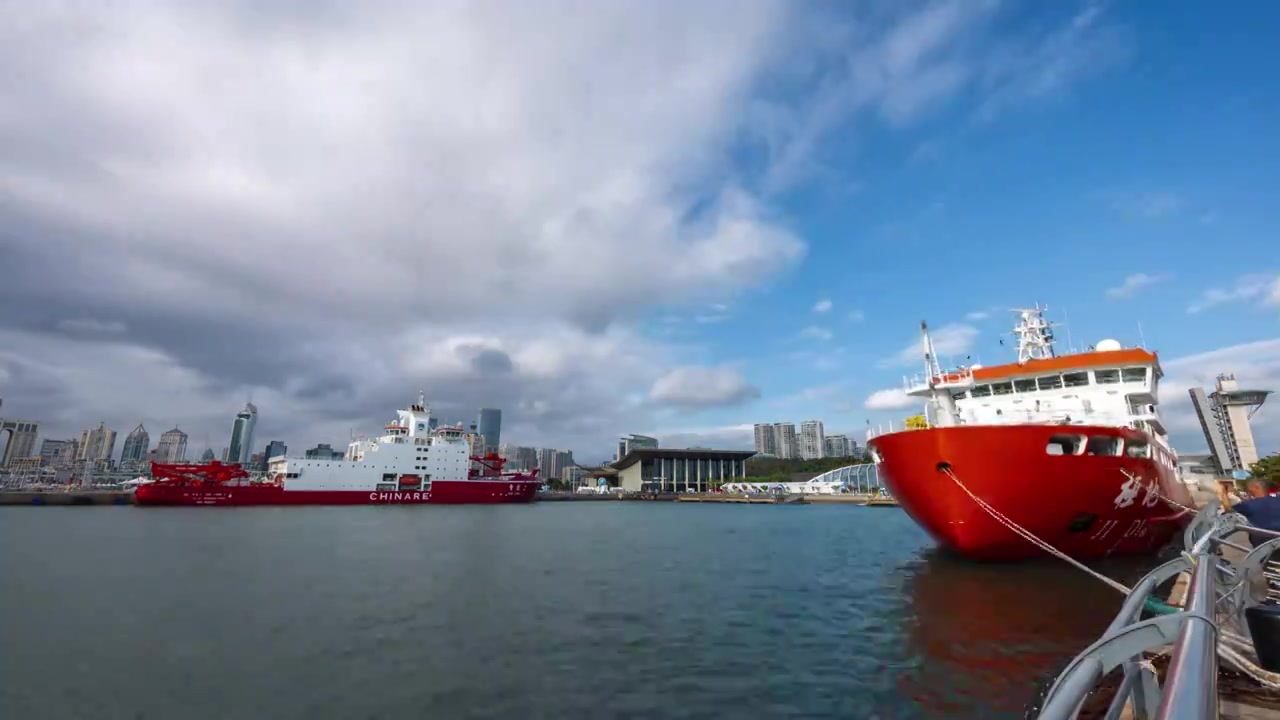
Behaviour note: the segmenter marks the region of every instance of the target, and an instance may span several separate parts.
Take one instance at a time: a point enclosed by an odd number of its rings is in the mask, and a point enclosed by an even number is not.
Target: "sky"
[[[1009,360],[1010,309],[1040,302],[1061,325],[1059,352],[1109,338],[1159,351],[1164,415],[1180,452],[1205,448],[1185,391],[1230,371],[1246,386],[1280,390],[1280,75],[1276,75],[1280,7],[976,0],[813,4],[766,0],[463,3],[218,2],[0,3],[0,161],[0,415],[40,421],[42,437],[71,437],[103,420],[124,434],[141,420],[154,436],[176,425],[190,434],[193,452],[228,445],[233,416],[250,397],[259,409],[258,445],[279,438],[295,449],[372,433],[422,390],[443,419],[472,422],[480,405],[503,409],[503,441],[571,449],[582,462],[608,457],[619,434],[654,434],[669,446],[750,447],[752,423],[818,419],[862,441],[866,425],[899,421],[916,408],[896,389],[918,366],[918,322],[928,320],[942,355],[990,364]],[[1280,399],[1253,419],[1262,450],[1280,449]]]

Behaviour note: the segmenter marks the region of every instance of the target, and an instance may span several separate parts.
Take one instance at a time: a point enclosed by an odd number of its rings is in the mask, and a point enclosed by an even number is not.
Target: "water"
[[[0,508],[0,718],[816,718],[1019,717],[1040,676],[1098,636],[1119,607],[1115,592],[1059,562],[1016,566],[977,566],[932,551],[930,542],[899,509],[824,505],[760,506],[655,503],[544,503],[528,506],[207,509],[121,508]],[[1133,578],[1142,570],[1127,564],[1107,571]]]

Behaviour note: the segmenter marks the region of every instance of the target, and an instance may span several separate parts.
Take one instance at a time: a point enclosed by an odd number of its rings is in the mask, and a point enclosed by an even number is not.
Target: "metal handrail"
[[[1218,628],[1216,619],[1215,560],[1212,556],[1202,556],[1196,565],[1190,581],[1184,621],[1177,641],[1173,648],[1165,682],[1165,689],[1156,716],[1156,720],[1201,720],[1218,717],[1217,672],[1217,646]]]
[[[1157,720],[1204,720],[1218,717],[1217,676],[1218,606],[1220,597],[1238,605],[1244,602],[1240,584],[1247,585],[1250,574],[1261,570],[1263,551],[1269,552],[1280,539],[1259,546],[1237,568],[1219,566],[1218,547],[1230,542],[1226,539],[1243,528],[1240,519],[1233,515],[1217,515],[1218,503],[1212,501],[1198,514],[1184,534],[1191,551],[1153,570],[1134,586],[1104,636],[1075,658],[1058,677],[1045,697],[1039,716],[1042,720],[1068,720],[1076,717],[1088,694],[1109,671],[1123,666],[1125,675],[1105,717],[1116,720],[1131,702],[1136,717],[1153,717]],[[1159,584],[1188,570],[1191,575],[1185,610],[1138,620],[1149,596]],[[1171,662],[1162,688],[1153,667],[1143,659],[1144,653],[1171,645]],[[1236,585],[1218,592],[1220,579]]]

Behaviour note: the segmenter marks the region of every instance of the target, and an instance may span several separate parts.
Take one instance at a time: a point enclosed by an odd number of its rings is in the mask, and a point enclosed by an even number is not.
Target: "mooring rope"
[[[941,469],[981,508],[1011,531],[1052,555],[1063,560],[1126,595],[1130,594],[1131,589],[1116,581],[1091,569],[1020,526],[979,497],[962,482],[948,465]],[[1223,628],[1221,636],[1228,642],[1219,642],[1216,647],[1219,657],[1266,688],[1275,690],[1280,688],[1280,673],[1270,672],[1252,661],[1241,650],[1254,651],[1252,643],[1245,638]],[[1167,497],[1158,491],[1150,491],[1157,497],[1185,512],[1198,512]],[[1143,662],[1149,665],[1152,660],[1172,652],[1170,646],[1146,658]],[[1280,538],[1280,532],[1276,532],[1248,527],[1249,531]],[[1122,469],[1125,475],[1132,479],[1132,475]]]
[[[987,512],[995,519],[1016,534],[1052,555],[1067,562],[1084,572],[1103,582],[1124,595],[1128,595],[1132,589],[1090,568],[1039,538],[1004,515],[980,498],[962,482],[950,467],[941,468],[976,504]]]

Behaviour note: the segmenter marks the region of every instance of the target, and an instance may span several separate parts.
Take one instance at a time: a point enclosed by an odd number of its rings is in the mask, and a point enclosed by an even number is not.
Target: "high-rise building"
[[[1217,379],[1215,392],[1206,395],[1202,388],[1192,388],[1189,393],[1218,473],[1225,474],[1235,471],[1247,471],[1259,459],[1249,420],[1264,403],[1271,391],[1241,389],[1234,375],[1220,374]]]
[[[105,423],[101,423],[97,429],[83,431],[80,441],[77,459],[93,462],[111,459],[114,453],[114,446],[117,432],[106,427]]]
[[[824,455],[827,457],[842,458],[851,456],[851,444],[849,438],[843,434],[837,434],[833,435],[826,435],[824,439]]]
[[[54,440],[46,439],[42,441],[40,451],[41,465],[46,467],[61,468],[70,468],[77,458],[79,442],[75,438],[64,440]]]
[[[823,458],[825,452],[824,431],[823,422],[818,420],[810,420],[801,422],[800,439],[800,457],[807,460]]]
[[[631,450],[646,448],[659,448],[659,441],[654,437],[632,434],[619,440],[615,458],[615,462],[621,461]]]
[[[777,447],[776,457],[784,459],[793,459],[799,456],[796,433],[796,429],[794,423],[776,423],[774,427],[775,440]]]
[[[575,465],[571,451],[559,450],[551,448],[537,448],[537,463],[535,467],[539,470],[539,477],[546,479],[554,479],[561,478],[566,468],[570,467]]]
[[[273,440],[268,443],[265,450],[264,455],[267,461],[273,458],[287,455],[287,446],[283,441]]]
[[[247,466],[252,454],[253,436],[257,418],[257,408],[251,403],[246,403],[245,408],[237,414],[233,424],[233,429],[227,455],[227,462],[236,463]]]
[[[328,444],[319,444],[315,447],[305,451],[305,459],[340,460],[346,455],[341,451],[335,450]]]
[[[754,426],[754,445],[756,453],[777,456],[778,452],[777,434],[776,434],[774,425],[765,423],[756,423]]]
[[[185,462],[185,455],[187,447],[188,435],[176,427],[162,434],[156,449],[156,461],[163,464],[172,464]],[[209,456],[207,460],[213,460],[212,450],[206,450],[205,454]]]
[[[557,450],[555,453],[555,466],[554,464],[555,474],[550,477],[562,477],[566,469],[576,464],[573,458],[572,451]]]
[[[149,434],[141,422],[125,439],[120,460],[121,466],[141,464],[145,462],[150,445]]]
[[[35,449],[35,444],[38,434],[38,423],[27,421],[0,418],[0,437],[9,432],[8,442],[0,459],[0,467],[8,467],[13,460],[32,457]]]
[[[206,464],[213,462],[216,458],[216,455],[212,448],[207,448],[201,456],[200,462]]]
[[[536,448],[516,445],[509,443],[504,443],[499,446],[498,454],[506,461],[506,469],[512,471],[530,471],[538,467],[538,453]]]
[[[496,452],[500,442],[501,418],[501,410],[493,408],[483,408],[479,410],[477,421],[477,433],[483,437],[486,452]]]

